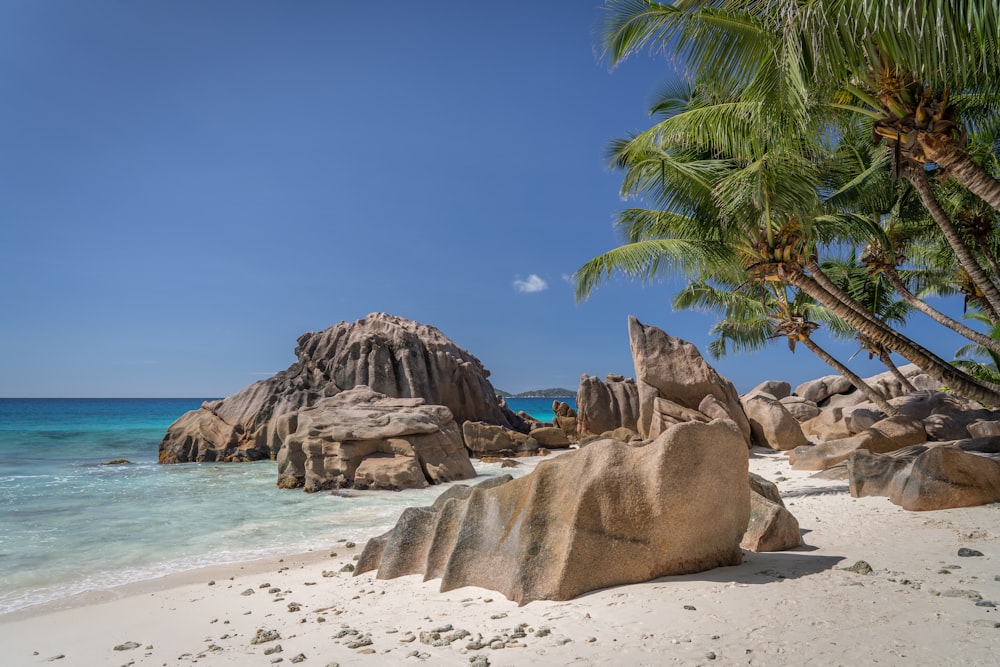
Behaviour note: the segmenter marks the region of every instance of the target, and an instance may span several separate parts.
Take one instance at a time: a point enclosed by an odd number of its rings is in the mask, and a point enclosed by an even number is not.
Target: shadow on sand
[[[754,584],[765,584],[785,579],[796,579],[832,569],[845,558],[838,556],[820,556],[807,553],[816,549],[807,545],[792,551],[763,553],[745,552],[742,565],[722,567],[704,572],[687,575],[663,577],[652,581],[654,583],[681,582],[704,582]]]

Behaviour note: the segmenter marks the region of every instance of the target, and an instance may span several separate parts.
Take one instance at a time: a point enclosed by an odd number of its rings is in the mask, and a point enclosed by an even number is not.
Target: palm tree
[[[921,167],[935,166],[946,171],[969,190],[1000,211],[1000,182],[974,159],[966,147],[966,140],[984,117],[995,116],[1000,104],[996,95],[1000,61],[996,47],[1000,29],[1000,7],[994,2],[951,2],[947,0],[892,0],[875,3],[858,0],[805,0],[794,11],[795,30],[807,44],[806,54],[816,81],[830,83],[828,90],[846,94],[857,106],[844,103],[843,108],[873,116],[876,134],[886,142],[897,161],[905,160]],[[789,5],[779,3],[781,10],[789,10]]]
[[[672,209],[629,209],[618,220],[627,244],[589,260],[576,274],[578,298],[585,298],[596,286],[617,272],[650,281],[672,270],[691,276],[719,270],[727,262],[736,262],[756,280],[778,280],[795,286],[884,348],[894,350],[964,395],[983,401],[1000,400],[1000,388],[982,384],[880,321],[826,276],[814,257],[821,243],[853,232],[842,224],[844,217],[819,215],[816,165],[808,156],[795,152],[789,142],[776,141],[756,147],[762,151],[751,155],[729,155],[717,147],[702,144],[707,136],[678,140],[668,118],[660,122],[658,135],[648,132],[615,144],[613,159],[626,173],[622,192],[627,196],[639,195]],[[693,86],[688,107],[696,111],[711,105],[725,105],[718,88]],[[683,124],[686,108],[677,107]]]
[[[853,122],[843,124],[838,144],[823,169],[828,176],[823,186],[832,193],[824,203],[845,215],[867,217],[870,234],[858,256],[870,273],[883,276],[909,306],[974,342],[1000,352],[1000,343],[939,311],[918,295],[952,296],[963,293],[967,302],[981,308],[987,306],[965,272],[955,270],[955,260],[950,248],[934,233],[936,229],[909,183],[892,181],[883,167],[888,157],[869,146],[870,124]],[[972,241],[985,261],[991,266],[996,262],[997,234],[993,224],[996,214],[951,181],[941,184],[943,203],[952,217],[958,220],[964,236]]]
[[[934,196],[926,171],[928,165],[940,166],[1000,211],[1000,183],[972,159],[962,140],[985,114],[994,116],[1000,105],[996,82],[1000,80],[1000,59],[995,48],[999,28],[997,3],[961,3],[961,10],[943,2],[820,0],[761,3],[750,0],[679,0],[672,5],[646,0],[610,0],[605,25],[604,48],[615,64],[634,52],[647,48],[673,51],[704,77],[741,85],[742,106],[786,118],[808,129],[817,121],[828,122],[831,109],[861,114],[871,119],[876,138],[886,143],[895,174],[905,176],[913,185],[986,304],[988,313],[1000,317],[1000,288],[982,268]]]
[[[701,84],[702,98],[691,97],[681,113],[676,103],[668,104],[666,118],[648,131],[630,139],[619,152],[618,164],[626,170],[626,194],[638,193],[628,187],[630,169],[646,164],[646,157],[659,153],[678,158],[677,149],[724,158],[729,173],[707,184],[717,208],[714,224],[724,229],[728,241],[756,253],[758,279],[770,273],[815,298],[878,345],[895,350],[962,394],[981,400],[996,401],[1000,388],[975,381],[879,320],[825,275],[814,254],[824,238],[808,208],[815,206],[814,172],[807,163],[831,141],[822,129],[829,126],[829,109],[839,108],[820,97],[823,104],[810,106],[811,90],[804,84],[809,62],[800,51],[800,34],[787,28],[787,17],[768,13],[760,5],[735,2],[679,2],[672,6],[640,0],[612,2],[605,46],[616,62],[638,49],[653,45],[671,48],[686,55],[703,80],[713,80],[714,88]],[[612,272],[625,251],[633,261],[640,245],[633,241],[630,246],[591,261],[578,273],[581,295]],[[669,200],[670,184],[645,174],[642,194],[654,193],[659,200]],[[634,264],[617,267],[634,275],[648,265]],[[668,238],[690,242],[705,236],[676,234]],[[973,276],[977,267],[969,267],[968,273]],[[664,240],[649,236],[644,241]],[[724,35],[725,39],[704,39]]]

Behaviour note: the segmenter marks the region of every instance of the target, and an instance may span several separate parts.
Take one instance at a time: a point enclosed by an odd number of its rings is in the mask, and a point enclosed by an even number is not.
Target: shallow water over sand
[[[359,541],[392,527],[403,508],[430,504],[447,486],[402,492],[367,492],[351,497],[277,490],[275,463],[157,465],[157,446],[168,425],[184,412],[199,406],[203,399],[0,399],[0,613],[84,592],[208,565],[331,547],[339,538]],[[516,468],[501,471],[498,464],[474,463],[480,475],[520,474]],[[128,459],[131,465],[105,465],[113,459]],[[512,409],[534,409],[514,402]]]

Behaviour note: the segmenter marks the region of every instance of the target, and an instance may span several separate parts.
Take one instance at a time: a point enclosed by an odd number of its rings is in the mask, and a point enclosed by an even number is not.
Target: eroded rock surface
[[[427,579],[441,578],[441,591],[472,585],[496,590],[521,604],[540,599],[565,600],[595,589],[738,564],[742,559],[739,544],[747,528],[750,510],[747,451],[743,435],[733,422],[720,420],[709,423],[691,422],[674,426],[650,444],[638,448],[607,440],[539,464],[530,475],[490,488],[474,488],[457,493],[432,507],[406,509],[393,530],[368,542],[354,574],[377,569],[381,579],[420,573]]]
[[[476,474],[463,443],[459,429],[448,408],[438,405],[428,405],[420,398],[390,398],[362,385],[333,397],[322,399],[312,407],[283,417],[281,429],[289,431],[278,454],[278,484],[283,488],[303,487],[308,492],[334,488],[389,489],[422,488],[429,484],[473,478]]]
[[[706,362],[693,344],[667,334],[658,328],[642,324],[635,317],[629,317],[629,338],[636,375],[639,403],[638,431],[641,437],[648,438],[670,426],[673,416],[669,414],[670,404],[698,411],[710,418],[718,418],[722,412],[737,425],[748,448],[751,443],[751,429],[734,386]]]
[[[618,375],[608,374],[604,380],[584,374],[581,378],[576,400],[577,408],[577,424],[579,435],[584,436],[590,434],[599,435],[623,427],[636,430],[639,417],[639,406],[638,391],[635,381]]]

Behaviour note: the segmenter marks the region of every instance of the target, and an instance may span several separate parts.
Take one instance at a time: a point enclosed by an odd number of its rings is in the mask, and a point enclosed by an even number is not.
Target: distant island
[[[577,392],[575,391],[563,388],[547,388],[549,389],[534,390],[513,394],[500,390],[496,390],[496,395],[503,398],[558,398],[575,397]]]

